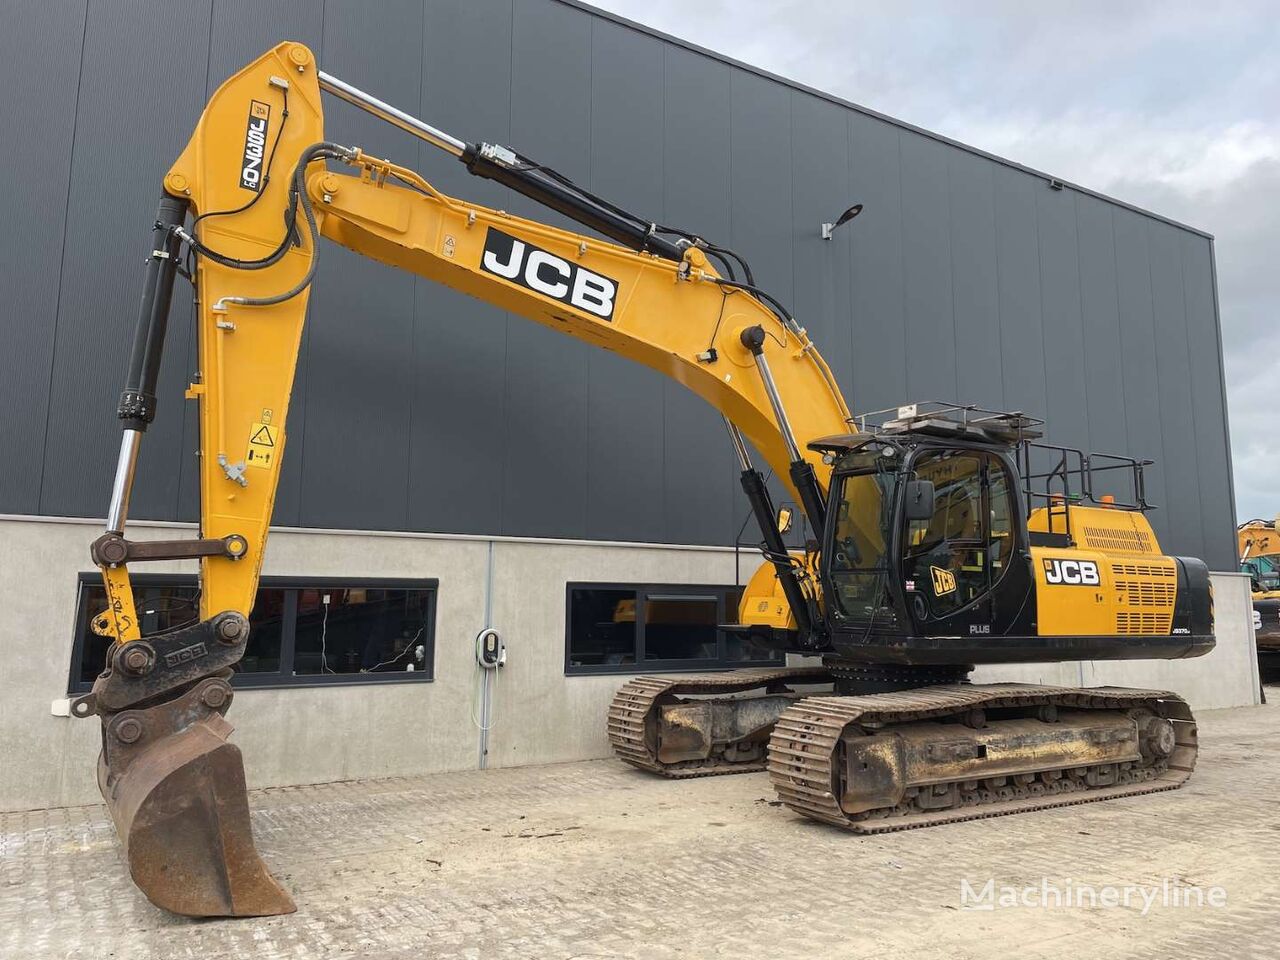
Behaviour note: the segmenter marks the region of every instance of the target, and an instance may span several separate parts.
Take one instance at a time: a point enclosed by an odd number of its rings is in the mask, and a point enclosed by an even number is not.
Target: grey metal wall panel
[[[586,447],[594,452],[588,464],[586,531],[590,539],[647,540],[663,527],[665,488],[664,465],[664,376],[609,352],[593,350],[587,360],[588,401]],[[591,40],[590,189],[647,218],[657,219],[663,210],[664,102],[661,88],[654,82],[637,83],[637,77],[660,78],[663,70],[663,47],[659,41],[606,21],[594,21]]]
[[[730,231],[730,67],[669,44],[664,49],[664,126],[663,130],[664,218],[710,237],[728,238]],[[720,415],[700,398],[676,382],[664,383],[664,436],[663,465],[666,494],[662,539],[672,542],[730,543],[736,535],[735,506],[740,500],[736,464]]]
[[[1041,307],[1040,275],[1035,192],[1044,186],[1023,173],[998,168],[994,173],[997,259],[1004,401],[1009,408],[1021,410],[1033,416],[1044,417],[1047,411]]]
[[[1076,195],[1077,238],[1088,430],[1089,448],[1103,453],[1118,454],[1126,452],[1129,446],[1124,418],[1116,414],[1125,409],[1125,381],[1122,355],[1115,242],[1111,206],[1090,196]],[[1106,492],[1128,502],[1133,495],[1132,483],[1121,471],[1108,477]]]
[[[40,509],[43,514],[102,514],[106,508],[120,430],[114,413],[134,328],[143,270],[163,172],[183,148],[204,101],[210,10],[207,2],[155,7],[90,5],[86,30],[64,249]],[[143,443],[133,501],[134,515],[173,519],[178,503],[178,461],[183,423],[181,396],[189,374],[186,364],[191,333],[189,288],[176,286],[166,354],[159,383],[160,410]],[[165,110],[141,108],[144,91],[165,90]],[[145,162],[134,148],[147,143]]]
[[[852,287],[849,267],[853,234],[864,226],[860,217],[835,230],[830,241],[820,240],[822,222],[832,222],[860,197],[855,196],[851,181],[849,141],[845,111],[838,106],[795,91],[791,97],[792,121],[792,208],[794,292],[791,307],[799,323],[805,327],[840,383],[851,383],[853,368],[853,344],[848,332],[852,307]]]
[[[68,190],[77,110],[78,84],[86,17],[85,3],[52,5],[20,4],[6,11],[4,29],[0,34],[0,128],[7,131],[5,152],[8,169],[24,172],[21,188],[7,192],[5,222],[14,226],[0,232],[0,333],[5,347],[0,352],[0,384],[4,385],[4,403],[0,405],[0,449],[6,451],[4,470],[0,470],[0,512],[38,513],[46,426],[49,419],[49,378],[53,359]],[[39,136],[19,135],[19,131],[39,131]]]
[[[1166,461],[1162,438],[1162,422],[1156,356],[1150,261],[1145,219],[1128,211],[1115,209],[1112,217],[1115,237],[1122,368],[1125,402],[1124,408],[1128,455],[1158,461],[1146,473],[1148,500],[1162,507],[1149,515],[1158,535],[1163,538],[1170,532],[1167,522],[1169,515],[1164,478]]]
[[[1230,447],[1225,427],[1227,420],[1221,378],[1221,344],[1216,322],[1209,322],[1217,313],[1213,283],[1212,249],[1209,240],[1185,232],[1180,238],[1186,311],[1188,348],[1192,374],[1190,381],[1191,399],[1194,412],[1194,441],[1204,539],[1203,558],[1214,569],[1233,569],[1236,558],[1237,545],[1233,530],[1235,518],[1230,469]]]
[[[999,293],[996,257],[995,210],[993,168],[989,162],[951,149],[948,153],[948,193],[949,201],[952,303],[955,331],[956,399],[1003,410],[1003,378],[1000,333]]]
[[[798,322],[805,327],[840,383],[848,383],[852,375],[852,344],[848,331],[852,306],[849,268],[851,232],[860,228],[857,218],[836,230],[830,241],[821,240],[821,223],[834,221],[852,202],[847,125],[840,107],[792,90],[791,95],[791,170],[793,295],[790,306]],[[807,531],[798,514],[790,542],[801,547]],[[760,535],[753,524],[747,526],[753,541]],[[777,497],[791,499],[779,491]]]
[[[730,245],[751,263],[757,283],[786,304],[793,302],[793,235],[784,225],[792,223],[791,116],[790,90],[737,68],[731,72],[730,99],[730,160],[731,220]],[[776,503],[790,499],[778,479],[769,474],[769,487]],[[735,525],[740,528],[750,511],[743,497],[736,500]]]
[[[501,439],[505,431],[507,332],[511,319],[502,311],[419,278],[415,285],[416,313],[413,343],[413,390],[410,439],[409,526],[415,530],[461,533],[497,533],[502,531],[503,456]],[[510,120],[512,6],[510,0],[444,4],[424,20],[422,111],[425,119],[468,140],[509,142]],[[507,188],[471,176],[460,163],[425,143],[418,150],[419,168],[440,190],[498,208],[510,206]]]
[[[1045,385],[1048,421],[1055,441],[1075,448],[1086,448],[1089,444],[1087,398],[1076,211],[1073,194],[1041,186],[1036,192]]]
[[[1113,453],[1126,449],[1127,441],[1123,420],[1115,414],[1125,408],[1123,368],[1120,350],[1120,325],[1115,241],[1111,207],[1095,198],[1075,195],[1082,325],[1088,388],[1086,394],[1090,440],[1100,451]]]
[[[907,356],[905,328],[900,146],[900,130],[885,122],[851,112],[849,122],[852,193],[865,203],[863,212],[851,227],[851,280],[853,309],[848,336],[852,342],[853,368],[848,401],[853,412],[881,409],[903,402],[907,391]]]
[[[299,506],[302,525],[394,529],[407,527],[409,428],[413,376],[414,278],[327,243],[320,253],[322,266],[314,285],[308,321],[310,329],[305,357],[309,389],[304,396],[301,461],[306,478]],[[324,11],[323,57],[326,68],[341,77],[362,76],[362,83],[413,113],[420,112],[422,77],[422,6],[405,0],[384,7],[382,17],[368,17],[367,6],[352,0],[327,0]],[[356,142],[376,155],[396,157],[417,154],[417,139],[344,103],[326,103],[326,128],[345,142]]]
[[[792,223],[792,140],[790,91],[743,70],[731,71],[730,112],[731,157],[730,161],[731,215],[731,245],[751,262],[757,282],[785,303],[793,301],[793,237],[786,225]]]
[[[1190,554],[1198,556],[1203,553],[1203,524],[1195,439],[1195,416],[1190,389],[1192,371],[1188,348],[1180,232],[1165,224],[1147,220],[1148,231],[1158,390],[1160,409],[1168,522],[1177,521],[1179,541]]]
[[[207,93],[211,93],[234,73],[259,56],[269,47],[286,40],[306,43],[316,54],[322,64],[328,61],[323,57],[326,8],[326,0],[274,0],[270,3],[263,3],[258,0],[213,0],[207,76]]]
[[[950,235],[947,160],[948,147],[916,134],[903,133],[900,138],[901,186],[903,235],[905,329],[908,363],[907,376],[908,398],[923,400],[952,400],[958,393],[955,357],[956,343],[952,304]]]
[[[208,93],[270,42],[288,37],[312,44],[326,68],[464,138],[506,142],[645,215],[687,226],[750,257],[760,283],[793,308],[833,367],[856,411],[939,395],[1049,415],[1051,439],[1165,460],[1148,477],[1163,546],[1231,566],[1233,514],[1211,247],[1205,237],[1078,189],[1050,190],[1046,178],[557,0],[433,0],[424,6],[404,0],[372,17],[354,0],[297,0],[265,6],[238,0],[142,9],[116,1],[90,7],[67,4],[7,20],[0,77],[36,86],[39,97],[7,97],[0,120],[8,129],[39,126],[42,153],[60,159],[10,205],[16,226],[0,239],[0,291],[10,303],[0,443],[32,452],[0,476],[0,511],[95,515],[103,511],[118,435],[114,414],[159,179],[182,147]],[[327,246],[295,385],[276,523],[717,543],[731,542],[746,511],[719,415],[675,383],[526,321]],[[195,511],[195,411],[178,399],[195,362],[187,289],[179,285],[164,370],[160,419],[147,436],[133,516],[192,517]],[[327,102],[329,133],[417,167],[444,191],[566,226],[569,222],[468,173],[454,160],[341,104]],[[822,242],[818,227],[856,200],[867,204],[862,216]],[[138,90],[166,90],[165,110],[136,110]]]
[[[587,427],[587,369],[592,348],[534,323],[510,323],[508,335],[504,460],[503,533],[514,535],[585,537],[590,454],[583,455]],[[514,5],[512,45],[511,140],[524,153],[583,183],[589,180],[592,19],[551,0],[522,1]],[[512,210],[565,226],[565,218],[551,214],[521,197],[512,196]]]

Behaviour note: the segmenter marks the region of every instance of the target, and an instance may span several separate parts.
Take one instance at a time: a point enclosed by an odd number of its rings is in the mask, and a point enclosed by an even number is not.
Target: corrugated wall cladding
[[[372,9],[360,0],[16,4],[0,37],[0,113],[9,169],[18,173],[0,245],[1,513],[100,516],[105,508],[118,438],[114,415],[161,176],[185,142],[208,94],[235,69],[281,38],[308,42],[326,69],[465,138],[508,142],[628,207],[726,241],[751,259],[759,279],[807,324],[858,410],[941,396],[1021,409],[1050,419],[1053,440],[1158,459],[1148,485],[1164,547],[1233,567],[1233,519],[1211,242],[1207,237],[1075,189],[1051,190],[1042,177],[558,0],[389,0]],[[527,322],[327,245],[312,300],[275,522],[290,525],[722,544],[734,541],[746,513],[719,415],[673,382]],[[174,306],[159,419],[146,437],[133,517],[195,518],[195,413],[179,399],[195,358],[189,302]],[[445,191],[562,223],[403,133],[332,100],[327,106],[330,135],[416,166]],[[819,240],[819,225],[857,199],[867,210],[829,242]]]

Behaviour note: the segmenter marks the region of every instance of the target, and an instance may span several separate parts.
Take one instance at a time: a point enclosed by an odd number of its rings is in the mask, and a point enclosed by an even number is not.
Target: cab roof
[[[906,438],[960,440],[1006,447],[1041,438],[1043,421],[1017,412],[990,411],[970,405],[947,404],[939,401],[931,401],[856,416],[853,420],[861,429],[855,432],[818,438],[808,443],[808,448],[817,452],[839,455],[855,449],[871,440]]]

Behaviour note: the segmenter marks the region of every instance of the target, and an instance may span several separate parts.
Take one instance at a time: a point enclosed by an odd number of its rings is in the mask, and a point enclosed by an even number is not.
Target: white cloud
[[[1231,187],[1258,162],[1280,158],[1280,131],[1253,120],[1232,123],[1217,129],[1206,128],[1190,129],[1168,124],[1136,123],[1133,114],[1117,112],[1097,113],[1079,111],[1047,122],[1033,116],[991,118],[959,114],[943,118],[936,131],[1097,190],[1108,191],[1116,184],[1134,182],[1165,186],[1191,196]]]

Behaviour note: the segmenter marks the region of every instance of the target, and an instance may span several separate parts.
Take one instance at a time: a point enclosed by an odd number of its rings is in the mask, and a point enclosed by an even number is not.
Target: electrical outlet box
[[[493,669],[503,665],[506,661],[506,654],[505,645],[498,631],[492,628],[486,628],[477,638],[477,661],[482,668]]]

